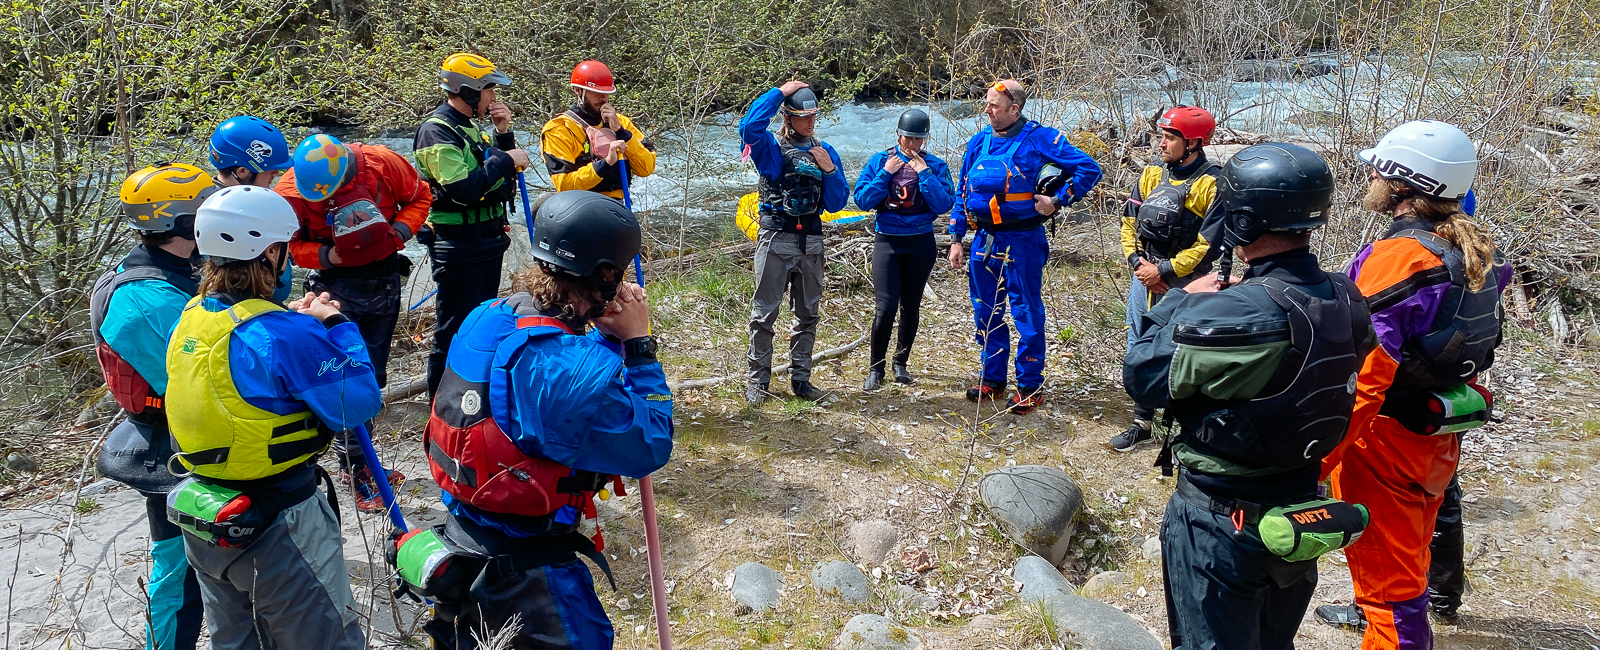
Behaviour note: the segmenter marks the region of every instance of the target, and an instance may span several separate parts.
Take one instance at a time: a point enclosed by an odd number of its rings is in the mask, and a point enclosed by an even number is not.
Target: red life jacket
[[[146,409],[159,410],[164,406],[163,396],[154,393],[147,380],[140,375],[137,370],[117,353],[101,335],[101,328],[106,318],[112,296],[118,287],[133,281],[152,279],[164,281],[192,296],[197,290],[197,282],[192,276],[179,274],[156,265],[148,252],[141,247],[131,252],[112,270],[108,271],[96,280],[91,291],[90,317],[91,333],[96,346],[96,353],[107,387],[120,406],[131,414],[142,414]]]
[[[550,460],[525,455],[498,425],[487,402],[489,391],[488,375],[498,341],[473,340],[488,338],[503,339],[504,333],[487,332],[495,328],[483,327],[457,333],[447,367],[433,401],[424,443],[433,479],[450,496],[526,530],[558,535],[576,530],[583,517],[596,517],[593,498],[610,481],[617,495],[624,495],[621,477],[572,469]],[[556,319],[540,316],[516,317],[516,327],[555,327],[570,335],[572,331]],[[471,381],[456,372],[458,365],[462,370],[484,381]],[[598,550],[604,547],[598,526],[594,541]],[[505,298],[491,304],[505,309]]]

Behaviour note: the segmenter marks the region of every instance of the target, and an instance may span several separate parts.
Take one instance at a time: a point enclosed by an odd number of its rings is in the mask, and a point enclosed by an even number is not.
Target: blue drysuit
[[[952,210],[949,233],[958,242],[971,227],[978,231],[972,243],[969,264],[969,290],[974,309],[977,342],[983,347],[983,382],[1005,386],[1010,349],[1010,334],[1003,317],[1003,305],[1008,302],[1020,338],[1015,366],[1018,389],[1026,394],[1042,386],[1046,336],[1041,276],[1050,251],[1042,217],[1034,208],[1032,194],[1040,169],[1047,161],[1056,163],[1071,173],[1071,179],[1055,196],[1066,206],[1086,196],[1102,177],[1098,163],[1067,141],[1065,134],[1022,117],[998,136],[987,126],[968,141],[957,186],[961,196]]]
[[[891,153],[903,160],[908,159],[896,148],[875,153],[864,166],[855,185],[854,200],[859,209],[876,210],[875,229],[878,233],[897,236],[927,234],[933,232],[933,224],[939,217],[953,208],[956,197],[947,163],[930,152],[922,151],[921,156],[927,168],[917,173],[916,185],[927,211],[915,214],[903,214],[899,212],[878,209],[888,195],[895,175],[884,170],[884,162]]]
[[[552,325],[516,326],[519,317],[540,315],[537,303],[526,293],[487,301],[468,314],[448,351],[446,381],[452,372],[468,382],[489,384],[488,405],[496,424],[525,455],[548,459],[576,470],[636,477],[646,476],[667,463],[673,446],[672,399],[660,362],[647,354],[624,359],[621,346],[593,330],[578,336]],[[537,647],[610,650],[613,643],[612,626],[597,596],[589,568],[571,552],[564,552],[557,561],[500,573],[486,569],[472,584],[464,602],[442,602],[427,629],[441,648],[473,648],[464,630],[483,625],[496,630],[515,614],[524,625],[517,639]],[[452,517],[445,534],[464,546],[489,555],[524,554],[569,541],[522,528],[515,517],[488,512],[441,492],[441,497]]]
[[[749,148],[750,158],[760,175],[769,179],[776,179],[783,172],[784,160],[777,139],[768,129],[771,119],[777,115],[786,98],[779,88],[773,88],[760,96],[753,102],[738,127],[742,143]],[[823,175],[823,207],[825,212],[836,212],[844,209],[849,198],[848,187],[840,157],[831,145],[817,139],[817,144],[823,147],[831,156],[835,172]],[[801,149],[809,150],[809,146],[796,146]]]

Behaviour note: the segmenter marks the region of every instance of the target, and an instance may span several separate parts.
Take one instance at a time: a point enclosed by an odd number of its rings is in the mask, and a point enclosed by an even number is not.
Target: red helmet
[[[1216,127],[1216,120],[1210,112],[1203,108],[1179,105],[1165,112],[1157,122],[1158,128],[1175,131],[1185,139],[1200,139],[1202,146],[1209,145]]]
[[[578,64],[572,71],[570,85],[577,88],[605,94],[611,94],[616,92],[613,75],[607,66],[599,61],[591,60],[585,60]]]

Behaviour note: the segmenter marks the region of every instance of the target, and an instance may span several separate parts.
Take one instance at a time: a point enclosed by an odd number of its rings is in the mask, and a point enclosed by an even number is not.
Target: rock
[[[1082,590],[1084,596],[1092,598],[1103,598],[1114,593],[1117,587],[1128,584],[1129,580],[1128,576],[1120,571],[1107,571],[1096,574],[1087,580]]]
[[[847,540],[858,561],[866,564],[881,565],[886,562],[892,549],[899,541],[898,531],[892,524],[883,520],[871,520],[853,523],[847,532]]]
[[[862,603],[868,600],[871,595],[867,578],[855,564],[841,560],[836,560],[818,565],[812,572],[812,585],[820,594],[835,595],[851,603]]]
[[[1019,559],[1013,571],[1013,578],[1023,584],[1020,593],[1022,600],[1029,602],[1043,601],[1052,594],[1073,594],[1076,590],[1069,580],[1055,567],[1041,557],[1030,555]]]
[[[6,468],[17,472],[30,473],[39,471],[40,467],[39,463],[32,457],[20,451],[13,451],[8,454],[5,461]]]
[[[862,614],[854,617],[846,624],[836,643],[836,647],[842,650],[915,650],[922,647],[921,641],[904,628],[897,625],[883,616],[871,614]]]
[[[1069,476],[1057,469],[1034,464],[995,469],[985,474],[979,482],[980,496],[996,517],[1001,531],[1028,550],[1041,556],[1051,564],[1059,566],[1068,552],[1073,521],[1082,503],[1082,492]]]
[[[925,611],[932,611],[938,609],[939,605],[937,599],[908,585],[898,584],[892,590],[894,603],[906,609],[919,609]]]
[[[1105,603],[1089,598],[1067,594],[1051,595],[1044,603],[1050,609],[1055,625],[1085,650],[1163,650],[1163,645],[1140,624],[1123,612]]]
[[[1159,536],[1152,536],[1143,543],[1141,550],[1143,557],[1147,560],[1159,560],[1162,554],[1161,547],[1161,541]]]
[[[779,600],[783,577],[774,570],[759,563],[749,562],[739,566],[734,570],[731,591],[734,599],[752,611],[763,611],[776,607]]]

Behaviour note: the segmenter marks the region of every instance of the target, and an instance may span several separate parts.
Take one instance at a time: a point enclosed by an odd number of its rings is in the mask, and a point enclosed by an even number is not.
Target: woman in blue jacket
[[[862,170],[853,196],[858,208],[876,210],[874,247],[871,270],[877,303],[871,333],[871,364],[863,390],[879,389],[885,376],[885,359],[897,309],[900,315],[900,332],[894,358],[894,380],[905,385],[914,382],[906,366],[919,324],[920,304],[926,283],[937,258],[932,224],[953,207],[955,194],[947,163],[922,148],[930,132],[930,117],[920,109],[908,109],[900,115],[897,127],[898,145],[873,155]]]

